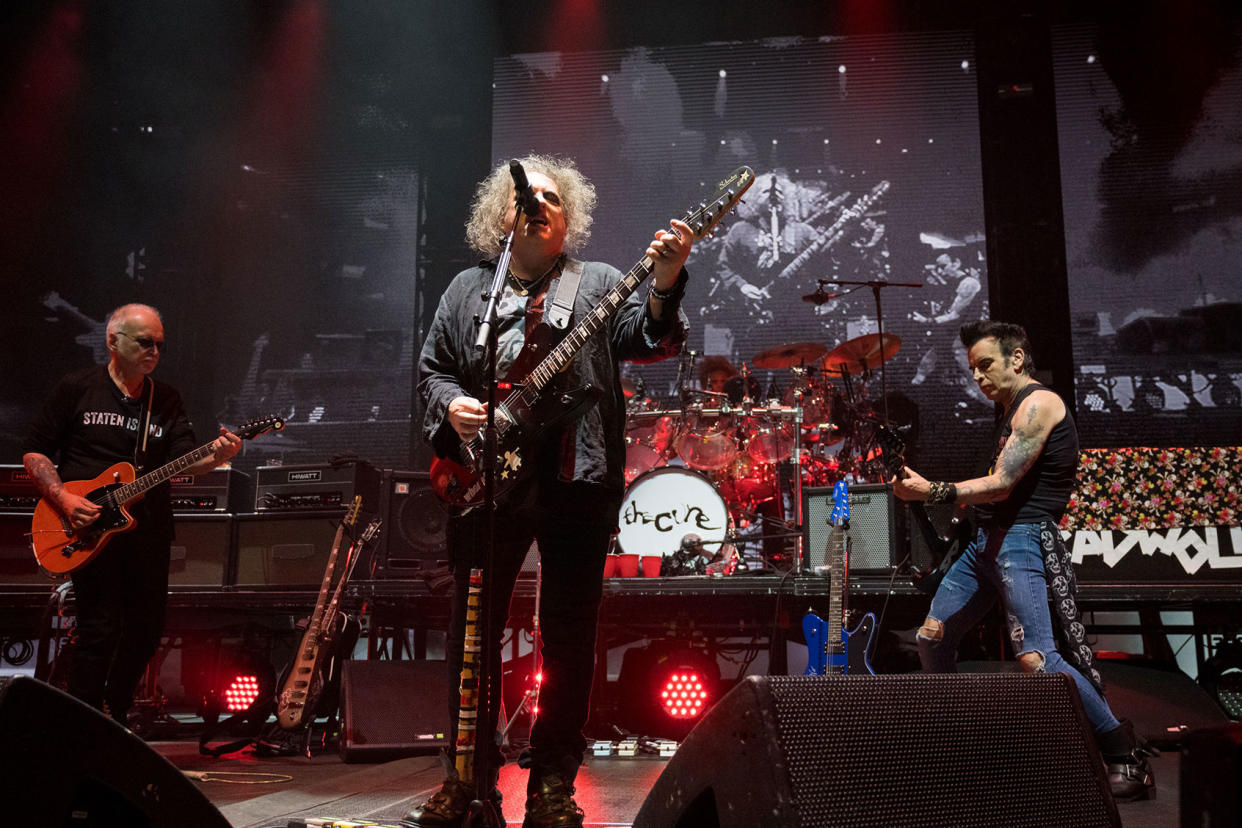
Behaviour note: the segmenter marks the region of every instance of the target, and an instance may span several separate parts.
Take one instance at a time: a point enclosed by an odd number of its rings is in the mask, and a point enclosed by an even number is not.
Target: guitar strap
[[[140,454],[145,464],[149,425],[153,403],[154,381],[146,376],[145,381],[148,387],[148,393],[140,436],[140,440],[136,439],[133,461],[134,470],[141,472],[145,466],[139,463]]]
[[[562,330],[567,328],[571,319],[574,305],[584,267],[583,262],[569,258],[556,282],[555,295],[545,314],[545,321],[554,328]]]

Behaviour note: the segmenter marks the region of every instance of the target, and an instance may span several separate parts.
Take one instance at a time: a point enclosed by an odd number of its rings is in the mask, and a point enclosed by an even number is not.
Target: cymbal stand
[[[500,734],[500,740],[504,740],[524,708],[530,705],[531,728],[538,713],[538,701],[542,680],[542,653],[540,611],[542,587],[542,564],[541,559],[536,563],[536,585],[532,626],[533,663],[534,667],[531,684],[523,695],[521,702],[508,718]],[[513,658],[517,657],[518,638],[515,634],[513,644]]]
[[[834,284],[867,286],[872,289],[877,312],[877,323],[879,338],[879,345],[882,357],[885,342],[884,337],[881,289],[887,287],[898,287],[923,288],[923,283],[907,283],[891,282],[880,280],[854,281],[846,280],[830,280]],[[887,360],[881,359],[880,365],[881,385],[881,398],[883,410],[883,424],[887,427],[889,423],[886,372],[886,364]]]
[[[794,445],[792,450],[793,492],[796,536],[795,541],[795,559],[794,568],[795,574],[804,574],[805,568],[804,547],[802,534],[803,520],[802,476],[801,472],[802,460],[802,424],[803,412],[801,404],[803,395],[801,389],[794,388]]]

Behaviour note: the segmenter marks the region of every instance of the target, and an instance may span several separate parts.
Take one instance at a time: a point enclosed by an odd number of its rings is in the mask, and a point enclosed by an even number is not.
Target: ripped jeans
[[[1107,703],[1089,680],[1056,651],[1044,565],[1040,547],[1040,523],[1029,523],[1003,527],[980,528],[974,540],[956,560],[940,584],[930,606],[927,619],[917,636],[921,664],[924,672],[955,672],[958,643],[981,620],[999,597],[1013,649],[1025,671],[1069,673],[1077,685],[1088,720],[1097,733],[1120,726]]]

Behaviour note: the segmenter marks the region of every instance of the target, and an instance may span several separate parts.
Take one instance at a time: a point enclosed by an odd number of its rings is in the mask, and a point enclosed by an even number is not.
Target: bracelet
[[[684,295],[686,284],[688,280],[688,273],[683,269],[677,280],[672,287],[666,290],[661,290],[655,287],[653,282],[650,291],[650,295],[655,298],[662,301],[667,301],[675,299],[679,299]]]
[[[952,503],[956,501],[957,497],[957,490],[955,484],[943,482],[931,482],[929,495],[926,502],[936,504]]]

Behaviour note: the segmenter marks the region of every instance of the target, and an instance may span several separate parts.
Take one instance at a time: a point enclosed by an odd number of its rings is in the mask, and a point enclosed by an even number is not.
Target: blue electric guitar
[[[848,485],[843,481],[837,481],[833,491],[834,507],[829,520],[832,525],[827,542],[827,558],[830,580],[828,617],[826,621],[809,611],[803,618],[803,629],[808,649],[807,675],[850,674],[875,674],[869,661],[876,621],[874,614],[867,612],[851,632],[844,629],[847,564],[847,544],[850,514]]]

